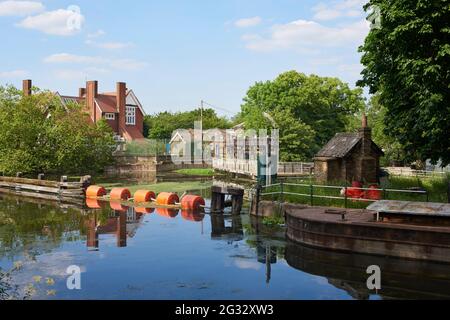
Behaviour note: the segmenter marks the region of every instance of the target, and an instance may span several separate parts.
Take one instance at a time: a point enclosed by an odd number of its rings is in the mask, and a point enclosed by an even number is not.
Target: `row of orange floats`
[[[181,209],[184,211],[188,210],[193,211],[197,211],[205,208],[205,201],[202,197],[195,195],[185,195],[180,199],[176,193],[162,192],[157,195],[154,192],[146,190],[140,190],[136,191],[133,198],[129,189],[123,188],[113,188],[108,196],[113,209],[118,210],[123,207],[121,201],[131,201],[133,200],[136,205],[141,205],[150,204],[161,209]],[[98,208],[97,200],[104,200],[108,197],[106,189],[100,186],[90,186],[86,191],[87,206],[91,208]],[[147,213],[153,208],[147,208],[139,206],[135,209],[143,212],[141,213]]]

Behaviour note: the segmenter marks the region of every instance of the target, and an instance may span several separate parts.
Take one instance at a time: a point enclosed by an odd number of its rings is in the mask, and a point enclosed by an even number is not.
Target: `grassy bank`
[[[209,168],[203,168],[201,169],[182,169],[175,171],[177,173],[190,176],[207,176],[205,177],[213,176],[214,174],[214,170]]]
[[[126,182],[124,183],[117,182],[113,183],[98,183],[108,189],[111,189],[117,187],[121,187],[128,188],[132,194],[136,191],[141,189],[154,191],[155,193],[166,192],[174,192],[180,194],[184,193],[186,191],[197,190],[201,190],[210,188],[213,183],[209,181],[207,182],[197,181],[184,181],[179,182],[165,182],[153,184],[130,184]]]
[[[345,183],[328,183],[327,185],[337,186],[340,188],[330,188],[322,187],[322,183],[312,181],[312,185],[317,185],[311,189],[311,181],[308,179],[304,180],[298,179],[290,179],[284,182],[283,188],[284,196],[278,194],[272,195],[267,195],[262,198],[266,200],[280,201],[282,197],[286,202],[297,203],[319,206],[346,207],[353,208],[365,208],[373,202],[363,201],[359,201],[348,198],[346,204],[345,199],[340,195],[341,188],[345,186]],[[423,194],[394,191],[390,191],[389,189],[402,190],[410,190],[413,188],[419,188],[428,192],[428,199],[431,202],[447,202],[447,189],[449,177],[424,178],[410,177],[391,177],[383,189],[388,189],[382,193],[383,199],[388,200],[417,201],[427,202],[427,196]],[[281,186],[276,186],[264,190],[263,193],[276,193],[281,191]],[[342,199],[335,199],[319,198],[322,196],[340,198]],[[303,184],[303,186],[289,185],[290,184]],[[291,193],[303,194],[301,195],[289,194]],[[315,197],[311,197],[311,190],[314,196]]]

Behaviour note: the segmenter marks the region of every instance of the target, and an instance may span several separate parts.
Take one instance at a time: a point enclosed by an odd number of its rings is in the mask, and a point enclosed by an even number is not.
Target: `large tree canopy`
[[[365,67],[359,86],[369,86],[371,93],[379,93],[381,104],[386,108],[385,121],[386,126],[385,133],[399,141],[410,160],[422,160],[430,159],[435,162],[442,158],[444,164],[450,164],[450,0],[371,0],[368,5],[377,5],[381,14],[381,26],[371,30],[360,50],[363,54],[362,62]]]
[[[75,104],[67,107],[63,107],[60,100],[53,94],[48,92],[37,92],[31,96],[23,97],[20,91],[12,87],[0,87],[0,171],[7,174],[13,174],[17,172],[30,173],[76,173],[83,174],[102,171],[104,167],[112,163],[112,152],[115,147],[112,131],[108,125],[102,121],[94,125],[88,121],[88,115],[84,112],[82,106]]]
[[[187,129],[194,128],[194,122],[201,120],[201,109],[194,109],[196,110],[185,112],[178,112],[174,113],[170,112],[163,112],[153,115],[146,116],[144,121],[146,137],[154,139],[170,139],[174,131],[178,129]],[[203,109],[203,130],[218,128],[225,129],[230,128],[231,124],[226,118],[219,117],[213,109]]]
[[[338,132],[344,131],[355,113],[364,108],[364,102],[361,89],[350,89],[348,85],[336,78],[322,77],[314,75],[309,76],[295,71],[290,71],[279,75],[274,81],[258,82],[249,89],[242,105],[239,119],[244,121],[247,129],[254,129],[271,128],[272,124],[263,113],[267,113],[275,121],[280,132],[280,160],[285,161],[299,161],[310,160],[321,147]]]

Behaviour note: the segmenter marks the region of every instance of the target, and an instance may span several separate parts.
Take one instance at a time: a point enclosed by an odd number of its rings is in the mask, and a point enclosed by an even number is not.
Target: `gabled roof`
[[[316,158],[344,158],[360,143],[362,139],[358,133],[338,133],[317,153]],[[372,140],[372,149],[377,153],[383,156],[383,152]]]
[[[109,95],[99,94],[95,100],[95,101],[101,112],[108,113],[117,113],[118,111],[116,107],[116,97],[114,96]]]
[[[338,133],[319,151],[316,157],[339,158],[343,158],[359,143],[361,139],[358,133]]]

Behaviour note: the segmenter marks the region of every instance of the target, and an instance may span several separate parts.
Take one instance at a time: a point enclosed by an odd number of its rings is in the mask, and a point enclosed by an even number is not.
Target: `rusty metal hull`
[[[450,263],[450,227],[437,227],[379,222],[374,221],[374,212],[360,211],[347,212],[346,220],[342,221],[341,215],[334,214],[327,214],[323,208],[311,208],[302,210],[286,210],[287,237],[293,241],[315,247],[343,251],[403,258]]]

